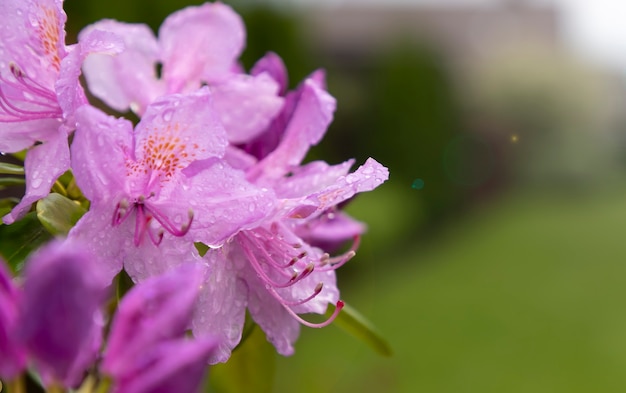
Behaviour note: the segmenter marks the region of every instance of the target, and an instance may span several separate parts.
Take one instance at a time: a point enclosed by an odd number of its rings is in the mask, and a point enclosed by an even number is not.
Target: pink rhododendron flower
[[[183,338],[192,316],[194,304],[201,286],[204,266],[199,264],[187,264],[155,277],[148,279],[134,287],[123,299],[113,320],[109,337],[109,344],[103,357],[102,370],[114,379],[114,392],[120,393],[189,392],[196,392],[206,371],[206,365],[208,358],[218,343],[214,337],[200,337],[192,340]]]
[[[16,328],[16,324],[18,316],[18,307],[19,291],[13,282],[10,273],[2,260],[0,258],[0,354],[0,378],[10,381],[15,377],[24,369],[26,361],[25,349],[17,343],[13,335]]]
[[[119,49],[120,42],[106,33],[98,32],[85,36],[82,43],[72,47],[66,47],[64,28],[66,17],[60,0],[7,0],[0,3],[0,152],[17,152],[28,148],[25,161],[26,193],[21,202],[2,220],[9,224],[24,215],[32,203],[48,194],[54,181],[69,168],[70,160],[67,136],[74,129],[73,112],[77,107],[85,103],[84,95],[78,81],[81,61],[91,52],[111,53]]]
[[[84,194],[92,203],[90,210],[70,232],[70,237],[84,241],[97,253],[109,257],[111,277],[124,265],[128,273],[136,280],[165,271],[168,267],[192,258],[195,253],[193,242],[202,242],[209,245],[218,246],[235,233],[262,219],[273,205],[273,195],[271,191],[249,184],[242,172],[231,168],[221,160],[227,144],[224,130],[213,109],[208,87],[191,94],[165,96],[150,105],[134,131],[130,121],[109,117],[93,107],[85,106],[77,110],[78,125],[72,149],[72,164],[77,182]]]
[[[229,141],[237,143],[247,140],[264,130],[282,107],[283,99],[278,94],[279,86],[270,75],[263,73],[248,75],[236,72],[236,62],[243,49],[245,41],[245,29],[240,17],[227,5],[220,3],[206,3],[200,6],[188,7],[169,16],[162,25],[157,39],[147,25],[122,23],[112,20],[103,20],[85,28],[81,33],[81,37],[95,30],[107,31],[117,35],[125,42],[125,50],[116,57],[97,55],[90,56],[85,62],[84,71],[90,90],[112,108],[122,112],[130,109],[141,115],[152,101],[165,94],[182,93],[194,91],[207,82],[214,94],[214,101]],[[157,64],[162,64],[162,75],[156,75]]]
[[[306,80],[287,100],[284,112],[289,114],[267,131],[280,136],[272,150],[246,169],[247,178],[256,184],[274,190],[278,201],[273,212],[257,227],[243,230],[236,234],[232,241],[220,248],[209,250],[205,257],[211,266],[194,321],[194,332],[217,334],[222,343],[210,362],[222,362],[227,360],[231,351],[239,342],[247,308],[254,321],[265,331],[268,339],[282,355],[292,355],[301,324],[313,327],[325,326],[333,320],[341,308],[334,270],[354,256],[361,228],[356,229],[355,243],[349,251],[333,258],[323,250],[308,244],[296,234],[332,211],[338,205],[360,192],[372,190],[388,178],[388,170],[371,158],[353,173],[349,173],[353,160],[334,166],[318,161],[299,166],[310,146],[319,142],[332,118],[336,101],[324,90],[322,76],[318,73]],[[325,322],[318,324],[309,323],[297,315],[305,313],[325,314],[328,303],[337,304],[336,312]],[[336,233],[345,240],[345,228]]]
[[[36,368],[45,385],[75,386],[82,380],[85,370],[93,364],[100,347],[104,319],[101,308],[105,300],[106,282],[97,263],[97,258],[79,244],[56,241],[43,247],[28,259],[25,270],[23,288],[12,288],[4,271],[0,274],[0,346],[3,350],[0,362],[0,375],[6,378],[12,378],[23,369],[25,359]]]

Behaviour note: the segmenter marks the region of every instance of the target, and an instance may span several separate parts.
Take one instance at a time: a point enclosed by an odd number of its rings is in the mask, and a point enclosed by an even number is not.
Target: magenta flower
[[[204,267],[198,264],[182,266],[157,277],[150,278],[134,287],[123,299],[114,318],[109,337],[109,342],[102,365],[102,370],[114,378],[116,393],[196,392],[207,369],[207,361],[217,344],[216,338],[203,337],[192,340],[184,338],[185,331],[188,327],[193,311],[194,304],[201,286]]]
[[[6,380],[11,380],[17,376],[25,367],[25,350],[14,340],[13,333],[16,328],[16,324],[18,316],[18,309],[19,293],[12,281],[12,277],[5,266],[4,261],[0,260],[0,354],[0,377]]]
[[[241,18],[228,6],[221,3],[206,3],[200,6],[188,7],[174,13],[167,18],[159,29],[158,40],[147,25],[124,23],[112,20],[103,20],[87,27],[80,33],[80,37],[94,30],[108,31],[122,38],[125,44],[125,50],[117,57],[92,56],[85,62],[84,72],[91,92],[117,111],[125,111],[130,109],[139,114],[143,113],[149,104],[161,95],[194,91],[200,87],[202,83],[215,83],[231,73],[245,44],[245,30]],[[162,65],[161,75],[157,75],[156,69],[157,63]]]
[[[180,338],[159,343],[150,348],[146,348],[145,352],[140,358],[136,359],[139,367],[132,374],[119,376],[113,389],[112,393],[197,393],[208,370],[208,359],[216,347],[216,341],[212,336],[192,339]]]
[[[11,223],[24,215],[32,203],[48,194],[53,182],[69,168],[70,160],[67,136],[74,129],[72,112],[86,101],[78,80],[82,60],[91,52],[110,53],[118,49],[119,42],[109,41],[110,35],[100,32],[87,35],[78,47],[65,47],[65,26],[66,16],[62,8],[62,0],[5,0],[0,5],[0,152],[17,152],[28,148],[25,162],[26,184],[26,194],[20,203],[3,219],[5,223]]]
[[[372,190],[387,179],[389,171],[371,158],[353,173],[349,173],[353,160],[334,166],[318,161],[299,166],[310,146],[319,142],[332,118],[336,101],[324,90],[322,73],[316,73],[288,96],[281,117],[275,120],[267,131],[277,137],[274,145],[253,142],[242,147],[252,153],[270,150],[256,157],[261,159],[246,167],[247,178],[259,186],[272,189],[278,200],[276,207],[258,226],[240,231],[231,241],[220,248],[209,250],[206,257],[211,268],[199,302],[197,314],[194,320],[194,332],[218,335],[222,342],[210,362],[222,362],[228,360],[231,350],[240,342],[246,307],[255,321],[264,331],[268,339],[282,355],[292,355],[301,324],[311,327],[321,327],[331,323],[342,307],[334,271],[354,256],[363,227],[345,219],[340,222],[334,236],[324,240],[332,242],[346,239],[349,232],[355,240],[353,247],[346,253],[332,257],[322,249],[312,246],[295,233],[301,233],[310,238],[314,238],[312,229],[336,210],[336,206],[360,192]],[[298,315],[306,313],[324,314],[329,303],[336,304],[336,311],[327,321],[317,324],[307,322]],[[265,66],[275,69],[271,73],[280,77],[281,71],[280,62],[269,55]],[[230,151],[229,160],[235,160],[238,153]]]
[[[195,252],[193,241],[217,247],[239,230],[250,227],[263,218],[272,207],[274,200],[272,192],[249,183],[242,172],[231,168],[221,160],[227,144],[224,130],[213,109],[208,87],[191,94],[165,96],[150,105],[134,131],[130,121],[110,117],[92,107],[84,106],[77,111],[78,125],[72,148],[72,164],[77,183],[85,195],[92,203],[90,210],[71,231],[69,236],[88,244],[94,252],[107,257],[112,278],[123,266],[136,281],[163,272],[169,267],[194,258]]]
[[[200,287],[205,267],[200,264],[185,264],[161,275],[150,278],[137,285],[126,294],[119,305],[113,321],[104,360],[102,366],[103,370],[112,375],[121,375],[127,372],[131,372],[137,367],[135,363],[147,349],[158,343],[176,338],[182,337],[188,328]]]
[[[104,319],[101,310],[105,297],[105,282],[94,256],[78,244],[56,242],[42,248],[27,261],[23,291],[18,307],[19,313],[13,334],[15,340],[23,346],[31,363],[35,365],[38,372],[45,384],[59,383],[64,386],[76,386],[81,380],[85,371],[94,361],[99,350]]]
[[[116,57],[97,55],[90,56],[85,62],[84,71],[91,92],[114,109],[122,112],[130,109],[141,116],[150,103],[164,94],[192,92],[205,83],[209,84],[214,95],[214,102],[230,142],[239,143],[255,136],[266,128],[281,108],[284,100],[278,94],[279,86],[270,75],[261,72],[251,76],[236,72],[237,65],[236,61],[244,47],[245,31],[241,18],[228,6],[221,3],[206,3],[200,6],[188,7],[169,16],[162,25],[157,39],[148,26],[141,24],[130,24],[109,20],[104,20],[89,26],[81,32],[81,37],[95,30],[107,31],[117,35],[124,41],[126,49]],[[157,64],[162,64],[162,75],[156,75]]]

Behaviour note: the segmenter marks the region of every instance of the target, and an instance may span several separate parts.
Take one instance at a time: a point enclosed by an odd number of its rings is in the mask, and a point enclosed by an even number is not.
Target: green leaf
[[[4,259],[8,262],[15,273],[21,269],[22,263],[31,252],[46,242],[51,239],[51,235],[44,229],[37,217],[36,213],[32,212],[21,219],[10,225],[0,225],[0,253]]]
[[[260,327],[256,326],[245,341],[232,355],[227,363],[214,365],[210,370],[209,385],[205,391],[215,393],[246,393],[250,392],[261,393],[268,393],[272,391],[275,370],[276,354],[274,347],[266,340],[265,335]]]
[[[208,246],[203,243],[199,242],[195,242],[194,245],[201,257],[205,257],[203,256],[208,252],[209,248]]]
[[[38,201],[36,209],[37,211],[37,216],[42,224],[51,234],[56,235],[61,234],[65,235],[86,212],[84,208],[75,202],[57,193],[51,193],[45,198]]]
[[[16,204],[19,203],[19,199],[14,197],[8,197],[6,198],[0,199],[0,217],[2,217],[9,213]]]
[[[1,177],[0,180],[0,189],[4,189],[4,188],[12,186],[23,185],[25,184],[25,180],[24,178],[12,177]]]
[[[21,175],[25,174],[24,173],[24,168],[21,166],[3,162],[0,162],[0,174]]]
[[[344,303],[344,307],[332,323],[353,336],[363,341],[371,347],[376,352],[383,356],[392,356],[392,351],[390,345],[367,319],[356,310],[348,305]],[[335,310],[335,306],[329,305],[329,309],[327,310],[326,317],[330,317]]]

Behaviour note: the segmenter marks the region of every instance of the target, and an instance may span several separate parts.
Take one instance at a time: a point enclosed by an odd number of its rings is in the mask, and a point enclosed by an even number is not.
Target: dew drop
[[[168,122],[172,119],[174,111],[172,109],[168,109],[163,112],[162,117],[164,121]]]
[[[350,174],[346,176],[346,182],[349,184],[351,184],[357,181],[358,180],[356,175],[352,174]]]

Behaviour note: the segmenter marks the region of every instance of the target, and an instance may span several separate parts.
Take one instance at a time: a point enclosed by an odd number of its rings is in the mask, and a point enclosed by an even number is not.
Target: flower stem
[[[20,375],[20,376],[13,380],[7,383],[8,391],[8,392],[13,393],[26,393],[24,377],[24,375]]]

